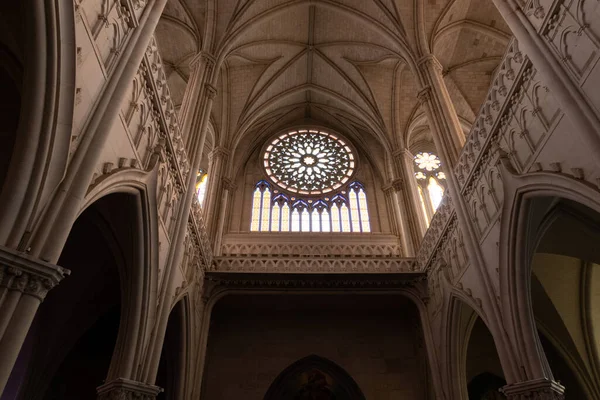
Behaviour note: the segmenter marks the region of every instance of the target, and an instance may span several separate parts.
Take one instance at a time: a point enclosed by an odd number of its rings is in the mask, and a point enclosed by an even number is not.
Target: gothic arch
[[[294,363],[281,372],[273,382],[265,395],[264,400],[281,400],[294,399],[297,392],[303,388],[295,387],[296,381],[303,374],[315,374],[308,379],[320,379],[324,387],[326,382],[322,378],[331,378],[326,380],[327,384],[331,388],[325,389],[335,393],[335,397],[330,397],[339,400],[356,400],[365,399],[364,395],[356,383],[346,371],[330,360],[314,355],[310,355]]]
[[[450,294],[445,314],[446,326],[445,336],[441,338],[443,342],[441,360],[445,368],[443,375],[446,382],[446,386],[451,392],[446,395],[452,398],[469,398],[469,385],[473,379],[472,372],[477,370],[478,374],[487,373],[493,373],[497,375],[503,375],[506,368],[503,364],[507,361],[502,359],[503,352],[497,344],[496,334],[489,328],[484,311],[456,290]],[[486,346],[479,345],[481,349],[488,352],[487,356],[494,361],[495,370],[491,371],[477,366],[473,366],[473,352],[470,352],[474,337],[479,340],[483,337],[486,341]]]
[[[184,398],[190,379],[191,366],[189,354],[191,350],[190,341],[192,337],[190,315],[190,309],[189,298],[186,294],[178,301],[174,305],[169,316],[158,369],[157,374],[156,384],[165,390],[157,396],[157,400],[176,399]]]
[[[49,294],[40,308],[29,337],[22,351],[24,365],[30,365],[25,375],[13,377],[18,381],[25,379],[30,383],[21,387],[23,399],[66,397],[91,398],[100,384],[121,377],[135,380],[138,367],[143,363],[142,349],[156,305],[153,295],[156,291],[148,271],[157,269],[145,264],[149,261],[147,253],[148,226],[140,193],[134,194],[123,191],[114,191],[89,204],[74,223],[58,263],[73,271],[68,281]],[[81,370],[81,360],[86,360],[86,370]]]
[[[513,175],[509,168],[503,167],[504,201],[499,243],[500,253],[500,296],[505,325],[516,351],[523,356],[520,362],[524,369],[521,373],[523,380],[541,378],[554,379],[552,371],[548,363],[540,338],[535,315],[532,294],[533,257],[542,238],[552,222],[548,213],[557,202],[566,201],[588,209],[596,214],[600,214],[600,204],[598,192],[589,185],[563,175],[542,172],[520,176]]]
[[[24,5],[22,12],[28,34],[24,35],[25,41],[22,45],[23,55],[27,62],[23,70],[20,114],[14,148],[8,168],[4,187],[11,187],[0,195],[0,218],[4,222],[0,231],[0,242],[11,247],[16,247],[25,231],[54,188],[62,178],[67,161],[71,138],[71,125],[75,98],[75,18],[73,12],[73,5],[65,2],[31,2]]]

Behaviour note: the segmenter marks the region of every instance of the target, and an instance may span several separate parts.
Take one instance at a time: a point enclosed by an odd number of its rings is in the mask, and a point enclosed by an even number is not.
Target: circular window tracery
[[[336,135],[316,130],[297,130],[282,134],[275,138],[267,147],[264,154],[264,165],[266,173],[273,182],[282,188],[291,192],[307,195],[313,195],[327,193],[337,189],[344,185],[353,175],[355,168],[355,157],[350,147]]]

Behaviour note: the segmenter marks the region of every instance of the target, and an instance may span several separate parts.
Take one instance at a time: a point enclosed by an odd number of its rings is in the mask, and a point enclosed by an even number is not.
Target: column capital
[[[119,378],[102,385],[97,388],[98,400],[154,400],[158,394],[163,390],[157,386],[151,385],[144,383],[123,378]]]
[[[213,67],[216,63],[216,58],[211,54],[207,52],[203,51],[201,51],[194,56],[189,63],[189,67],[193,70],[197,68],[200,64],[204,64],[208,67]]]
[[[226,190],[230,192],[235,190],[237,187],[237,186],[234,182],[234,181],[229,178],[224,177],[222,178],[223,188]]]
[[[42,301],[50,290],[57,285],[65,276],[70,274],[69,270],[63,268],[32,257],[25,253],[15,251],[15,250],[0,246],[0,286],[12,290],[16,290],[35,297]]]
[[[230,150],[225,147],[221,146],[218,146],[213,149],[208,155],[209,159],[213,159],[217,157],[225,157],[230,155]]]
[[[417,62],[418,66],[421,67],[432,67],[436,69],[441,73],[443,71],[443,67],[442,65],[436,57],[432,54],[428,54],[420,58]]]
[[[413,158],[414,160],[414,154],[408,149],[397,149],[392,152],[392,156],[395,158],[400,159],[407,157],[412,160]]]
[[[418,92],[417,96],[418,100],[421,105],[430,101],[432,96],[432,90],[431,86],[427,85],[422,89]]]
[[[384,192],[387,193],[400,192],[404,187],[404,180],[401,178],[397,178],[389,183],[389,184],[383,187]]]
[[[204,85],[204,89],[205,95],[207,98],[211,100],[215,98],[217,93],[217,88],[209,83],[205,83]]]
[[[564,400],[564,395],[565,387],[555,381],[544,378],[514,383],[504,386],[499,390],[510,400],[528,400],[532,399],[549,400]]]

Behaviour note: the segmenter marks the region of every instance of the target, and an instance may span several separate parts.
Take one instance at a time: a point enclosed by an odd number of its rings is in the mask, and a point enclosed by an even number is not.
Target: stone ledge
[[[531,400],[535,399],[548,400],[560,400],[564,399],[564,395],[565,387],[559,383],[545,378],[532,380],[523,382],[519,382],[507,385],[499,390],[509,399],[514,400]]]

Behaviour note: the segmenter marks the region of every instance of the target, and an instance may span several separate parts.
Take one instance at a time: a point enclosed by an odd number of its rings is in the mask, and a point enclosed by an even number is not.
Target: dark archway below
[[[331,361],[315,355],[311,355],[292,364],[279,374],[265,395],[264,400],[299,400],[310,399],[327,400],[331,399],[340,400],[355,400],[366,399],[356,383],[346,371]]]

